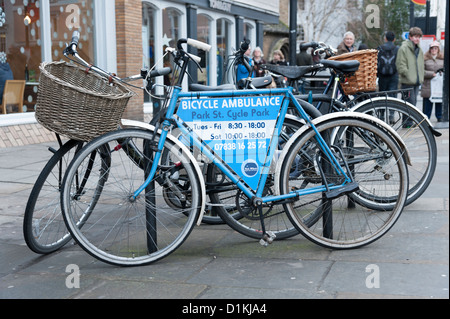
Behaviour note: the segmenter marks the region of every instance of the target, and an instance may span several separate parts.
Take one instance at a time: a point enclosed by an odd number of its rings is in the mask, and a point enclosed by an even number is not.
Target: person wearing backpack
[[[391,31],[387,31],[384,37],[385,43],[378,47],[378,65],[379,91],[392,91],[398,89],[398,82],[399,80],[396,65],[397,54],[399,47],[394,44],[395,38],[395,34]],[[390,93],[389,96],[395,97],[396,93]]]
[[[424,80],[424,54],[419,44],[423,34],[421,29],[418,27],[412,27],[409,31],[408,39],[403,42],[397,53],[396,65],[399,76],[399,80],[402,89],[413,89],[405,99],[405,100],[415,106],[416,106],[419,89]],[[406,122],[402,125],[405,127],[411,127],[411,123]]]

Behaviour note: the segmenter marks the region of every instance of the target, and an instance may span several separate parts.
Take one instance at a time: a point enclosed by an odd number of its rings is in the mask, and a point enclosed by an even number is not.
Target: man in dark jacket
[[[311,65],[313,64],[313,60],[312,55],[307,52],[307,49],[302,49],[301,44],[300,46],[300,52],[296,57],[296,65],[299,66],[304,66]]]
[[[399,82],[398,73],[396,67],[396,60],[397,56],[398,48],[394,43],[395,39],[395,34],[391,31],[386,31],[384,39],[385,43],[378,48],[378,69],[379,87],[379,91],[390,91],[398,89],[398,80]],[[395,94],[391,94],[389,95],[395,97]]]

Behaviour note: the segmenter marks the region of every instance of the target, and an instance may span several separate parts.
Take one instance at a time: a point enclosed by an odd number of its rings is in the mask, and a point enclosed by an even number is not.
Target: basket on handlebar
[[[117,129],[128,101],[134,93],[120,83],[114,82],[110,84],[108,80],[93,72],[88,72],[83,68],[63,62],[52,62],[40,64],[40,81],[35,115],[38,122],[45,127],[50,130],[75,140],[88,141],[100,135]]]
[[[370,49],[366,50],[362,50],[331,57],[330,56],[329,60],[343,61],[354,60],[358,60],[360,63],[359,69],[352,76],[348,77],[346,82],[341,84],[346,95],[352,95],[359,92],[367,92],[376,91],[377,67],[378,51],[374,49]]]

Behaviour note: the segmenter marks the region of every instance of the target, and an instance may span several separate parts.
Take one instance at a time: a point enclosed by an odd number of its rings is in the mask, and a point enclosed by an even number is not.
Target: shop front
[[[279,22],[278,1],[240,1],[202,0],[180,1],[175,0],[167,1],[148,1],[142,0],[143,66],[161,66],[170,64],[169,60],[163,58],[165,47],[174,46],[177,40],[182,37],[193,38],[208,43],[212,46],[211,52],[207,53],[190,48],[191,52],[198,55],[202,58],[201,66],[203,70],[190,69],[191,80],[205,85],[217,85],[228,82],[232,79],[226,77],[227,62],[229,57],[244,38],[250,39],[252,48],[258,46],[263,47],[263,27],[265,23],[273,24]],[[161,84],[163,80],[159,80]]]
[[[125,76],[137,73],[143,67],[160,67],[171,65],[170,59],[164,53],[166,46],[173,46],[180,37],[188,37],[209,43],[213,47],[209,53],[194,50],[190,52],[202,57],[201,70],[190,69],[190,81],[211,85],[216,85],[230,81],[226,76],[226,63],[228,58],[244,38],[251,39],[252,47],[263,46],[263,24],[273,24],[279,21],[278,0],[241,1],[213,0],[107,0],[0,0],[0,70],[7,69],[6,75],[0,73],[0,78],[24,81],[23,102],[18,105],[7,105],[5,115],[0,110],[0,128],[10,125],[14,114],[14,124],[33,121],[39,82],[39,66],[41,62],[58,61],[64,58],[62,53],[74,30],[79,30],[81,34],[79,50],[84,59],[120,76]],[[129,105],[124,117],[142,120],[144,105],[150,106],[151,98],[146,94],[140,93]],[[156,94],[163,94],[162,85],[167,84],[170,78],[158,78]],[[187,89],[187,80],[183,88]]]

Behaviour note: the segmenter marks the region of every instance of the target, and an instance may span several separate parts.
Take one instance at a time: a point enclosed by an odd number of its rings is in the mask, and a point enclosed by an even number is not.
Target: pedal
[[[266,247],[273,242],[276,237],[276,235],[272,232],[270,231],[265,233],[259,242],[262,246]]]
[[[357,182],[351,182],[341,187],[325,192],[325,195],[327,199],[331,200],[343,195],[354,192],[358,190],[359,190],[359,186]]]

